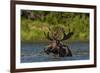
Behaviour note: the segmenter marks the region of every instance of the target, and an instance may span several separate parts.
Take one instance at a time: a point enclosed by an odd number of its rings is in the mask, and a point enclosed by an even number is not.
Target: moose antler
[[[44,32],[45,35],[48,40],[52,41],[53,39],[49,36],[49,32],[47,32],[47,36],[45,32]]]
[[[53,41],[53,40],[57,40],[57,32],[52,32],[51,28],[49,26],[48,28],[51,33],[51,38],[48,31],[46,34],[44,31],[44,34],[48,40]]]
[[[74,33],[73,32],[69,32],[67,35],[63,29],[62,28],[63,35],[64,35],[62,39],[58,41],[63,41],[69,39]]]
[[[69,31],[69,33],[67,35],[65,32],[63,28],[62,27],[61,31],[63,34],[63,38],[59,40],[57,37],[58,32],[52,33],[52,39],[50,36],[48,31],[46,35],[45,31],[44,33],[47,39],[51,41],[56,40],[61,41],[68,40],[74,33]],[[49,30],[50,31],[51,31],[50,27]],[[59,36],[60,36],[60,35],[59,34]]]

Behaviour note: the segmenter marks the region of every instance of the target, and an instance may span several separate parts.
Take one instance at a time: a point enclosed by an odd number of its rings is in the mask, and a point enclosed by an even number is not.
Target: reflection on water
[[[53,54],[48,55],[43,52],[44,50],[43,49],[49,44],[45,43],[22,43],[21,46],[21,62],[24,63],[39,62],[55,61],[61,61],[76,60],[85,60],[89,59],[89,43],[87,42],[74,42],[75,43],[71,43],[69,46],[71,49],[73,56],[71,57],[60,57],[52,55]]]

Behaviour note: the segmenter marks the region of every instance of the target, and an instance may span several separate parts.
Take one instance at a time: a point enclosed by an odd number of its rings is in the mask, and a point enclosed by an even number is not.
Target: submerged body
[[[63,45],[60,41],[54,41],[49,45],[46,47],[48,48],[44,50],[46,54],[47,53],[48,54],[53,53],[54,55],[58,55],[60,57],[68,56],[72,56],[72,52],[71,51],[67,45]]]

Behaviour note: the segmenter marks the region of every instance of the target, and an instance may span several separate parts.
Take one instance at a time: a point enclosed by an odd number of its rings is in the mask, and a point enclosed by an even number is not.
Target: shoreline
[[[41,41],[37,40],[39,41],[21,41],[21,43],[51,43],[51,41]],[[85,41],[81,40],[72,40],[74,41],[70,40],[72,41],[67,40],[69,41],[61,41],[64,43],[68,43],[81,42],[85,42],[83,43],[88,42],[90,41],[88,40],[83,40]]]

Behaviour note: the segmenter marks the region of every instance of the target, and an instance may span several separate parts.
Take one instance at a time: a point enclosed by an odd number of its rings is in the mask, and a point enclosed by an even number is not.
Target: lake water
[[[44,48],[49,44],[47,43],[22,43],[21,46],[21,63],[25,63],[40,62],[55,61],[63,61],[78,60],[85,60],[89,59],[89,43],[87,42],[75,42],[70,44],[69,45],[69,46],[71,49],[73,56],[71,57],[66,57],[68,56],[64,57],[59,57],[52,55],[53,54],[48,55],[44,53]]]

